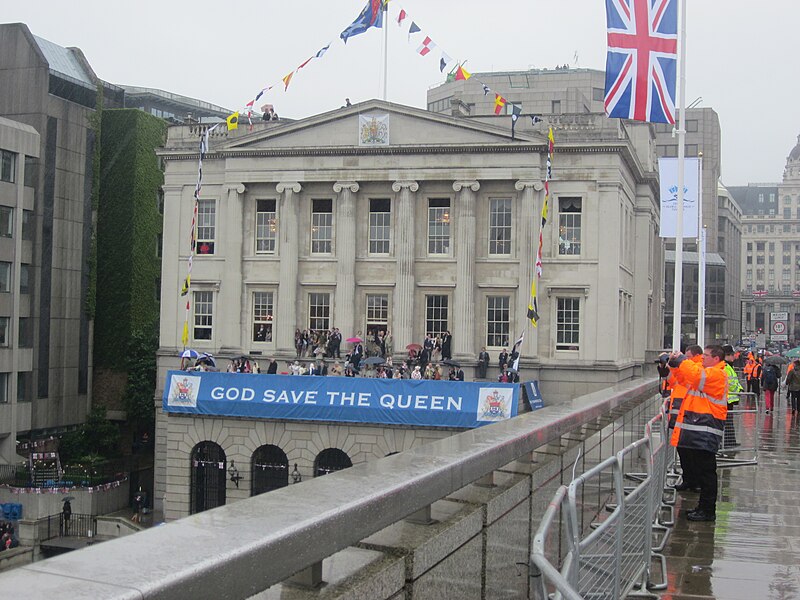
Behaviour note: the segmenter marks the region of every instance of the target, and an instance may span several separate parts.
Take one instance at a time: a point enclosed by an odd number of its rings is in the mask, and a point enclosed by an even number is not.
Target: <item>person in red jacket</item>
[[[702,356],[702,366],[695,363],[679,352],[670,353],[669,365],[676,380],[687,388],[687,393],[681,405],[671,438],[671,445],[683,450],[682,457],[692,464],[692,471],[700,488],[700,496],[697,507],[687,513],[687,519],[693,521],[714,521],[716,517],[716,504],[718,489],[716,466],[716,454],[723,436],[727,412],[727,400],[728,378],[725,370],[724,351],[720,345],[705,346]]]

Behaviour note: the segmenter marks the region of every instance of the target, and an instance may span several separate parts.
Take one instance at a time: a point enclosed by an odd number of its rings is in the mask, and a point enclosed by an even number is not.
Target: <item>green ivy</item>
[[[96,312],[97,259],[96,221],[94,217],[99,206],[100,190],[100,175],[102,146],[101,142],[102,128],[102,120],[104,100],[102,84],[97,85],[95,112],[88,117],[90,129],[94,131],[95,140],[92,159],[92,178],[91,199],[93,218],[91,226],[91,234],[89,254],[87,259],[89,274],[89,279],[84,309],[87,316],[90,320],[94,319]]]

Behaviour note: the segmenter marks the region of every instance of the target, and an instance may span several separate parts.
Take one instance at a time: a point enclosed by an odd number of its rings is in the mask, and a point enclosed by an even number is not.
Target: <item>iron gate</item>
[[[287,486],[289,477],[288,464],[288,459],[286,455],[278,446],[267,444],[256,449],[252,457],[251,479],[252,483],[251,496],[256,495]]]
[[[226,504],[226,457],[222,448],[214,442],[204,441],[195,446],[191,455],[191,484],[190,515]]]

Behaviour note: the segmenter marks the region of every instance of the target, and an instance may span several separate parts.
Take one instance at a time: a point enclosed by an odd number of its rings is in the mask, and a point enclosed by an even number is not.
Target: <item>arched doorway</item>
[[[190,514],[197,513],[226,504],[226,455],[222,448],[214,442],[206,441],[197,444],[191,452],[191,475]]]
[[[314,477],[328,474],[337,471],[348,468],[352,466],[352,462],[349,456],[341,450],[336,448],[328,448],[319,453],[314,462]]]
[[[253,496],[276,489],[287,486],[289,477],[288,458],[281,448],[275,445],[266,444],[261,446],[253,452],[251,464],[251,496]]]

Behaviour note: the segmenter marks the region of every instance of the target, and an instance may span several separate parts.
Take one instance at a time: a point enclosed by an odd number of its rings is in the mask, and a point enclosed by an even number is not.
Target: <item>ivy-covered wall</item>
[[[162,216],[159,210],[159,190],[163,183],[163,173],[154,151],[165,143],[167,124],[162,120],[137,109],[113,109],[102,112],[99,203],[97,217],[97,277],[94,340],[94,363],[96,376],[108,370],[127,375],[134,361],[144,358],[130,355],[135,340],[148,339],[157,334],[159,313],[157,283],[160,277],[161,261],[157,253],[158,238],[162,231]],[[102,387],[95,392],[95,399],[105,404],[115,404],[111,398],[97,398],[102,392]]]

